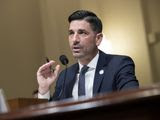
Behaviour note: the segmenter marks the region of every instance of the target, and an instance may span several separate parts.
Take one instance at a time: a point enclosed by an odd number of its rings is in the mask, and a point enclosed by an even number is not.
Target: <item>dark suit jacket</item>
[[[114,91],[120,91],[126,89],[134,88],[138,88],[139,84],[135,76],[135,66],[133,61],[130,57],[126,56],[115,55],[105,54],[104,52],[100,51],[99,53],[99,57],[96,69],[94,81],[93,90],[93,95],[96,95],[100,93],[108,93]],[[72,93],[73,87],[75,83],[76,79],[76,74],[78,73],[79,67],[78,63],[76,63],[68,68],[61,72],[57,81],[54,95],[53,96],[52,100],[58,100],[72,97]],[[105,72],[102,74],[99,72],[103,70]],[[64,83],[65,73],[66,71],[66,79]]]

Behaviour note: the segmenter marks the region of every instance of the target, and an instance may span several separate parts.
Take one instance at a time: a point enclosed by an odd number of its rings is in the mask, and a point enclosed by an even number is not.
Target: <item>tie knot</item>
[[[86,65],[84,65],[81,69],[80,74],[85,74],[87,71],[89,67]]]

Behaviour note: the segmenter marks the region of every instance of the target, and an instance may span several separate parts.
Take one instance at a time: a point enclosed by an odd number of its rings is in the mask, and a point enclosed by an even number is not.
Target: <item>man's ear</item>
[[[102,40],[103,36],[103,34],[102,33],[98,33],[96,36],[96,45],[99,46]]]

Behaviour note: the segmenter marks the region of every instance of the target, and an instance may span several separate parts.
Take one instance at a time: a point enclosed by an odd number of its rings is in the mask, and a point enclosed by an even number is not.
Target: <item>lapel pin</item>
[[[104,74],[104,70],[100,70],[99,73],[100,75]]]

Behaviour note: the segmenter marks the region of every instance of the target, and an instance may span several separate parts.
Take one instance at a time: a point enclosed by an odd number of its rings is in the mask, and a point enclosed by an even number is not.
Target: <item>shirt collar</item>
[[[98,53],[96,55],[87,65],[89,68],[94,68],[95,69],[96,68],[99,56],[99,50]],[[79,60],[78,62],[79,66],[79,72],[83,66],[84,65],[80,64]]]

